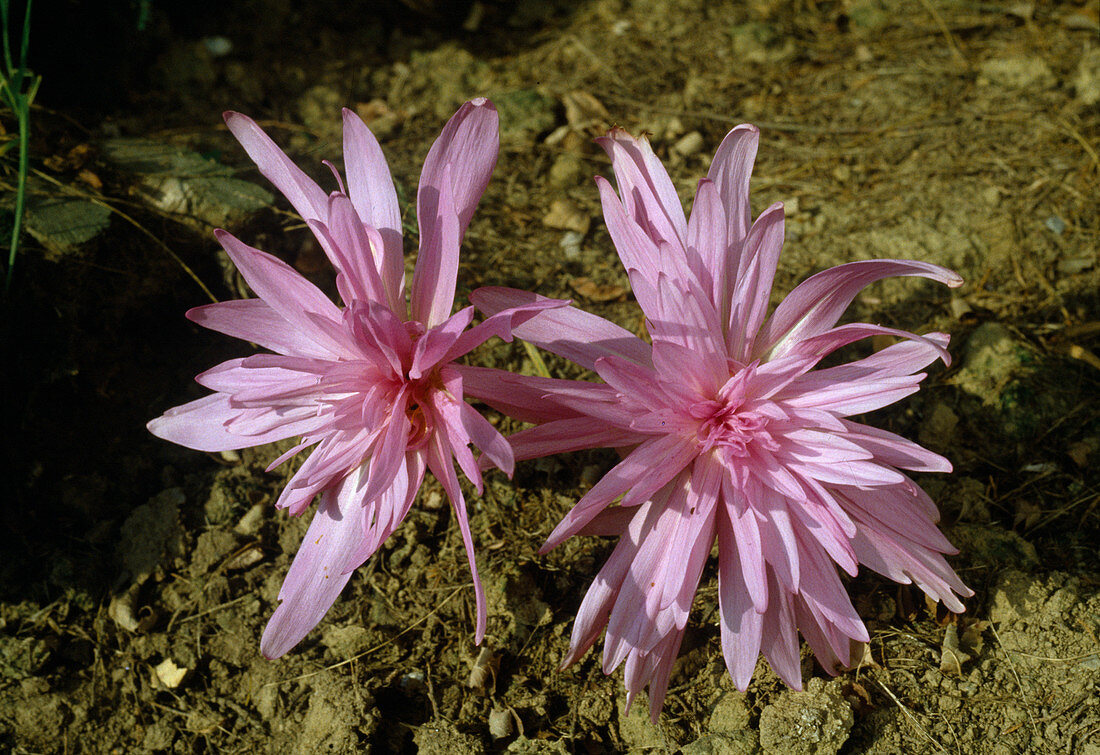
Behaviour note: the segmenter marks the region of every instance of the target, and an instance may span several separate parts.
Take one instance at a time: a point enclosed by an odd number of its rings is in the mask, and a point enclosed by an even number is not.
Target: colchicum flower
[[[410,303],[406,304],[400,215],[394,185],[377,140],[351,110],[343,110],[346,188],[331,163],[341,190],[328,194],[300,170],[253,121],[238,113],[226,113],[228,127],[260,169],[308,223],[335,268],[342,309],[282,261],[218,230],[216,236],[257,297],[192,308],[186,315],[199,325],[257,344],[274,352],[230,360],[199,375],[196,381],[216,393],[172,409],[147,424],[153,435],[188,447],[213,452],[254,446],[301,435],[300,443],[271,463],[271,470],[308,447],[314,449],[282,493],[276,505],[300,515],[319,493],[321,502],[279,593],[280,602],[263,634],[261,649],[266,658],[278,658],[302,639],[323,617],[356,568],[368,559],[405,518],[428,468],[440,480],[453,508],[473,576],[477,606],[476,641],[481,642],[486,626],[485,598],[478,575],[465,504],[452,458],[481,493],[482,478],[469,444],[478,448],[487,460],[510,475],[515,463],[508,442],[463,399],[463,379],[453,362],[495,334],[509,340],[512,326],[558,302],[541,301],[503,310],[471,329],[473,306],[451,316],[461,240],[495,166],[498,150],[498,116],[485,98],[466,103],[447,124],[426,157],[417,194],[420,249],[412,281]]]
[[[629,700],[648,683],[652,719],[658,716],[704,565],[717,539],[721,645],[728,670],[739,689],[747,688],[760,652],[788,686],[801,689],[798,631],[831,674],[850,664],[850,640],[868,642],[868,632],[849,599],[835,566],[855,577],[860,563],[900,583],[913,583],[957,613],[964,609],[958,597],[972,595],[942,557],[956,551],[937,529],[938,509],[904,471],[949,472],[948,460],[894,434],[851,421],[848,417],[884,407],[918,390],[924,368],[939,358],[948,363],[946,333],[920,336],[878,325],[836,323],[863,286],[890,276],[921,276],[955,287],[963,282],[955,273],[932,264],[899,260],[857,261],[820,272],[801,283],[767,316],[771,290],[783,239],[783,206],[775,203],[751,223],[748,183],[759,140],[757,128],[742,124],[727,134],[698,189],[689,222],[666,172],[646,141],[615,130],[599,141],[611,158],[619,193],[598,177],[605,221],[646,319],[652,345],[602,318],[570,308],[547,312],[516,328],[515,335],[596,372],[605,384],[516,376],[504,378],[467,367],[466,392],[536,426],[509,437],[517,460],[596,447],[621,448],[626,457],[585,494],[548,537],[543,553],[575,534],[617,534],[620,540],[580,605],[565,666],[579,659],[606,629],[602,669],[609,674],[622,663]],[[812,371],[822,358],[845,345],[878,334],[903,339],[865,359]],[[542,300],[533,294],[507,289],[480,289],[471,299],[487,315]]]

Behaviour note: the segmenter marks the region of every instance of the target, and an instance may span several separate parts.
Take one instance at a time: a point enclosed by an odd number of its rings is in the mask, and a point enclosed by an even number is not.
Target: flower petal
[[[784,235],[784,211],[782,203],[776,203],[763,212],[752,225],[742,249],[736,281],[733,291],[727,331],[728,353],[733,359],[743,362],[749,361],[756,335],[766,316],[774,277],[782,247]]]
[[[730,275],[739,268],[740,245],[748,233],[751,221],[751,209],[749,201],[749,183],[759,143],[759,130],[751,124],[741,124],[732,129],[725,137],[716,151],[707,176],[715,185],[724,208],[727,224],[726,239],[730,249],[730,257],[726,264]]]
[[[410,301],[412,318],[420,322],[428,329],[434,328],[451,315],[457,278],[459,251],[463,228],[455,206],[452,188],[450,164],[443,166],[439,186],[426,186],[422,183],[418,197],[426,199],[418,207],[418,212],[432,213],[431,217],[425,214],[418,214],[420,225],[420,250],[414,270]]]
[[[513,335],[594,371],[596,359],[614,354],[644,365],[651,365],[650,346],[629,331],[602,318],[573,307],[563,307],[546,311],[513,329]],[[500,287],[482,287],[470,294],[470,300],[483,314],[492,315],[508,309],[548,299],[539,295],[520,290]]]
[[[378,230],[383,245],[376,252],[381,254],[381,276],[395,311],[404,307],[404,266],[400,212],[395,189],[388,165],[377,140],[360,118],[346,107],[343,111],[343,152],[350,199],[361,222]]]
[[[955,272],[934,264],[903,260],[869,260],[848,263],[822,271],[805,280],[787,295],[761,329],[754,347],[754,356],[784,353],[794,343],[824,332],[833,327],[858,293],[869,284],[885,278],[899,276],[918,276],[938,281],[952,287],[961,286],[963,281]]]
[[[315,357],[330,357],[332,352],[320,346],[289,322],[262,299],[240,299],[199,306],[188,310],[186,317],[201,326],[233,337],[248,341],[280,354]]]
[[[323,222],[327,221],[328,195],[288,157],[253,120],[239,113],[231,111],[224,113],[224,119],[230,131],[240,143],[261,172],[287,199],[304,220],[318,219]]]
[[[431,224],[436,221],[438,213],[435,200],[442,195],[442,184],[448,184],[459,220],[459,238],[463,235],[486,188],[496,164],[499,147],[499,120],[495,107],[487,99],[479,97],[465,103],[447,123],[426,157],[421,175],[417,201],[417,216],[420,223],[421,237],[431,234]],[[451,178],[444,182],[444,174],[449,165]]]
[[[335,487],[326,492],[279,592],[280,603],[265,628],[261,642],[261,651],[267,659],[278,658],[298,643],[320,620],[329,609],[349,579],[351,572],[344,567],[349,555],[363,539],[363,519],[364,509],[358,489],[363,469],[361,465]]]
[[[480,644],[485,634],[487,623],[487,612],[485,594],[478,572],[471,533],[464,499],[452,464],[450,450],[445,448],[441,433],[434,433],[427,447],[427,465],[439,480],[451,503],[460,531],[474,585],[476,610],[475,644]]]
[[[215,235],[251,289],[278,314],[332,356],[348,356],[354,353],[338,326],[342,317],[340,310],[318,289],[288,265],[275,257],[245,244],[224,230],[216,230]]]
[[[605,136],[595,140],[610,156],[621,198],[626,211],[654,242],[666,241],[682,254],[685,247],[687,224],[682,207],[674,186],[663,165],[654,153],[647,139],[633,137],[624,130],[615,128]]]

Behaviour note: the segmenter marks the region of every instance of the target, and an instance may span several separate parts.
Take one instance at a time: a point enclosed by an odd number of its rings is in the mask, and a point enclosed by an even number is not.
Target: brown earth
[[[938,0],[844,0],[481,2],[429,17],[394,4],[254,1],[221,11],[212,3],[119,4],[113,14],[78,8],[58,29],[35,27],[31,46],[60,45],[33,64],[44,74],[31,157],[41,196],[97,198],[111,208],[109,229],[78,245],[26,238],[4,314],[4,413],[9,489],[0,519],[0,748],[17,753],[487,752],[882,753],[1100,753],[1100,392],[1100,224],[1100,48],[1096,2],[991,4]],[[856,301],[851,318],[953,334],[954,366],[934,369],[920,394],[869,419],[951,457],[955,474],[920,480],[942,507],[945,532],[962,550],[951,562],[977,593],[959,618],[925,602],[920,592],[862,572],[848,587],[873,636],[859,667],[832,680],[805,655],[806,693],[790,693],[762,661],[748,693],[738,693],[725,675],[719,646],[714,573],[706,573],[659,725],[649,724],[644,703],[625,712],[621,676],[604,677],[596,653],[559,672],[576,606],[611,545],[601,538],[577,538],[541,559],[534,552],[562,514],[615,459],[604,451],[521,464],[512,482],[497,474],[470,510],[491,612],[484,648],[472,645],[473,596],[457,530],[433,479],[396,535],[355,576],[328,616],[292,653],[273,663],[259,657],[259,636],[306,525],[271,506],[290,472],[263,473],[276,447],[212,457],[156,441],[143,422],[200,393],[191,376],[248,347],[190,325],[182,312],[208,300],[183,266],[222,300],[239,290],[197,203],[168,214],[139,174],[109,157],[111,138],[138,137],[189,149],[237,168],[236,178],[263,183],[219,121],[223,108],[253,115],[316,177],[328,180],[321,158],[339,159],[339,106],[357,107],[379,135],[400,189],[411,234],[418,165],[444,121],[465,98],[488,94],[502,113],[501,162],[464,243],[459,298],[480,285],[512,285],[562,297],[638,331],[640,315],[602,223],[592,175],[611,172],[590,139],[614,124],[649,135],[686,200],[724,133],[739,121],[761,126],[753,209],[784,200],[789,223],[776,293],[823,267],[867,257],[908,257],[953,266],[968,282],[954,293],[913,279],[874,285]],[[229,226],[246,241],[280,255],[325,286],[332,284],[317,249],[282,200]],[[475,364],[534,370],[522,346],[492,343],[470,357]],[[15,175],[10,151],[2,167],[8,207]],[[575,376],[563,361],[547,359],[552,373]],[[135,6],[150,15],[138,31]]]

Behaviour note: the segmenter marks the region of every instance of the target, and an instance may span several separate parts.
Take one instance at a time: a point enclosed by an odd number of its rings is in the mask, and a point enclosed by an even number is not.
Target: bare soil
[[[1100,753],[1100,260],[1100,50],[1097,3],[858,0],[645,0],[422,2],[426,15],[397,4],[255,1],[225,9],[215,3],[120,3],[110,12],[70,3],[67,18],[34,27],[32,64],[44,75],[31,155],[43,196],[95,198],[113,210],[107,230],[69,247],[26,237],[3,319],[6,500],[0,514],[0,750],[22,753],[486,753]],[[592,176],[611,172],[592,139],[614,124],[649,135],[686,201],[725,132],[740,121],[759,124],[763,136],[753,184],[755,211],[784,200],[789,224],[775,297],[811,273],[848,260],[887,256],[923,259],[956,268],[968,282],[955,292],[907,279],[874,285],[857,300],[850,317],[913,330],[951,332],[954,366],[934,369],[920,394],[867,420],[918,440],[954,461],[955,473],[921,480],[942,508],[945,532],[962,550],[951,562],[977,594],[953,617],[914,590],[863,572],[848,587],[872,634],[858,667],[832,680],[805,655],[806,693],[790,693],[762,661],[747,694],[732,689],[719,649],[715,574],[705,575],[660,723],[649,724],[645,702],[626,712],[620,675],[603,676],[595,653],[559,672],[575,610],[612,543],[579,537],[541,558],[534,553],[556,522],[616,458],[602,451],[521,464],[513,480],[491,475],[483,498],[472,497],[472,525],[490,603],[489,633],[483,648],[473,646],[473,595],[457,529],[432,478],[402,528],[354,577],[325,620],[290,654],[272,663],[259,656],[259,638],[306,525],[271,505],[292,470],[263,471],[279,447],[209,457],[155,440],[143,428],[149,417],[202,393],[192,375],[249,347],[192,326],[182,312],[209,300],[194,278],[223,300],[241,290],[198,209],[166,211],[137,173],[107,158],[110,139],[134,136],[188,149],[235,169],[236,178],[264,184],[219,120],[224,108],[251,114],[319,181],[332,181],[320,159],[339,159],[339,107],[356,107],[378,133],[401,191],[410,238],[419,164],[444,121],[466,98],[489,95],[500,109],[504,143],[498,168],[464,243],[459,297],[482,285],[510,285],[566,298],[640,333],[640,315],[602,222]],[[281,199],[229,226],[247,242],[277,254],[331,291],[323,256]],[[470,357],[473,363],[533,372],[523,347],[493,342]],[[14,182],[12,151],[2,159],[7,202]],[[575,368],[548,357],[553,374],[577,377]]]

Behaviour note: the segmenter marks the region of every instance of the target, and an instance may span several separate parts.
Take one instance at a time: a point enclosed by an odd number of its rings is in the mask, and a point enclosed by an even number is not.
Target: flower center
[[[739,457],[747,455],[749,445],[755,440],[769,437],[765,429],[768,422],[767,418],[738,404],[722,404],[716,401],[704,401],[692,407],[691,414],[700,420],[697,431],[697,437],[705,452],[719,446],[729,455]]]

